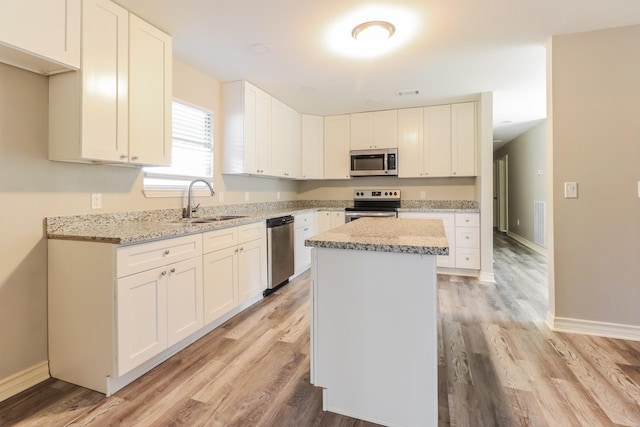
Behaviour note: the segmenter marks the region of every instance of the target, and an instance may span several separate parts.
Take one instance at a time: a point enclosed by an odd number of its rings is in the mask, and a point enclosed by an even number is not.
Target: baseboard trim
[[[640,326],[590,321],[586,320],[556,317],[548,313],[546,322],[550,329],[556,332],[572,333],[597,336],[609,338],[629,340],[636,341],[640,341]]]
[[[494,273],[480,271],[478,278],[479,281],[485,283],[496,283],[495,277]]]
[[[40,363],[8,377],[0,380],[0,402],[1,402],[49,378],[50,378],[48,360]]]
[[[528,248],[544,256],[547,256],[547,249],[539,245],[528,240],[517,234],[507,230],[506,235],[515,240],[523,245]]]

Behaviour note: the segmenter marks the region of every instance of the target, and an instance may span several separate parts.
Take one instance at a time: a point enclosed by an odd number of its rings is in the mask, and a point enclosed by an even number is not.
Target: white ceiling
[[[298,0],[115,0],[121,5],[173,36],[175,57],[222,81],[247,79],[302,113],[325,115],[426,105],[473,98],[480,92],[492,91],[494,95],[494,138],[505,143],[546,117],[545,76],[545,43],[549,36],[573,33],[640,23],[640,0]],[[326,34],[330,27],[344,27],[343,48],[351,41],[349,33],[352,27],[365,20],[391,20],[398,27],[392,40],[409,39],[405,44],[382,56],[371,58],[346,57],[326,47]],[[420,90],[418,96],[397,96],[397,90]],[[405,24],[398,22],[404,13],[413,20]],[[269,53],[260,53],[263,45],[269,46]]]

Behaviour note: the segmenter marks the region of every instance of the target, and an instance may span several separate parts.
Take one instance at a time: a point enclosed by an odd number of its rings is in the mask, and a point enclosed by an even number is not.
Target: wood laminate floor
[[[640,426],[640,343],[551,332],[543,323],[547,311],[546,260],[503,235],[495,234],[495,284],[484,284],[469,278],[439,275],[439,418],[441,426]],[[0,426],[102,426],[111,425],[144,426],[369,426],[373,424],[321,411],[321,390],[309,385],[309,276],[307,272],[276,293],[255,305],[111,397],[52,379],[0,403]]]

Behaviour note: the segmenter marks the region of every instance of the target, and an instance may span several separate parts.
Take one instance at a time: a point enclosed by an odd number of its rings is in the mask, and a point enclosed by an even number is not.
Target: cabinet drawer
[[[202,238],[201,234],[187,236],[163,240],[126,247],[117,250],[117,277],[122,277],[179,261],[202,255]]]
[[[203,254],[238,245],[238,231],[239,227],[231,227],[227,228],[203,233]]]
[[[456,268],[469,269],[480,269],[480,249],[464,248],[456,248]]]
[[[454,213],[423,212],[399,212],[399,218],[404,218],[427,219],[439,219],[443,221],[444,227],[455,227],[455,217]]]
[[[455,213],[455,227],[479,227],[479,214],[475,213],[468,213],[470,214],[462,213]]]
[[[457,248],[480,248],[480,234],[478,228],[464,227],[456,227],[456,233],[455,240]]]
[[[297,227],[313,225],[314,221],[313,218],[314,214],[312,213],[308,213],[304,214],[294,215],[295,220],[294,222],[296,229]]]
[[[265,222],[259,222],[257,223],[249,224],[237,227],[238,231],[238,243],[240,244],[251,241],[263,238],[266,238],[266,227]]]

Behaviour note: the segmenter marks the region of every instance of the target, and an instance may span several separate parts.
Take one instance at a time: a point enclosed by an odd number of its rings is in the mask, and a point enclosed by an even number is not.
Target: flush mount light
[[[395,32],[395,26],[389,22],[383,21],[369,21],[360,24],[353,28],[351,34],[354,39],[358,41],[364,41],[368,43],[374,43],[381,42],[390,38]]]

